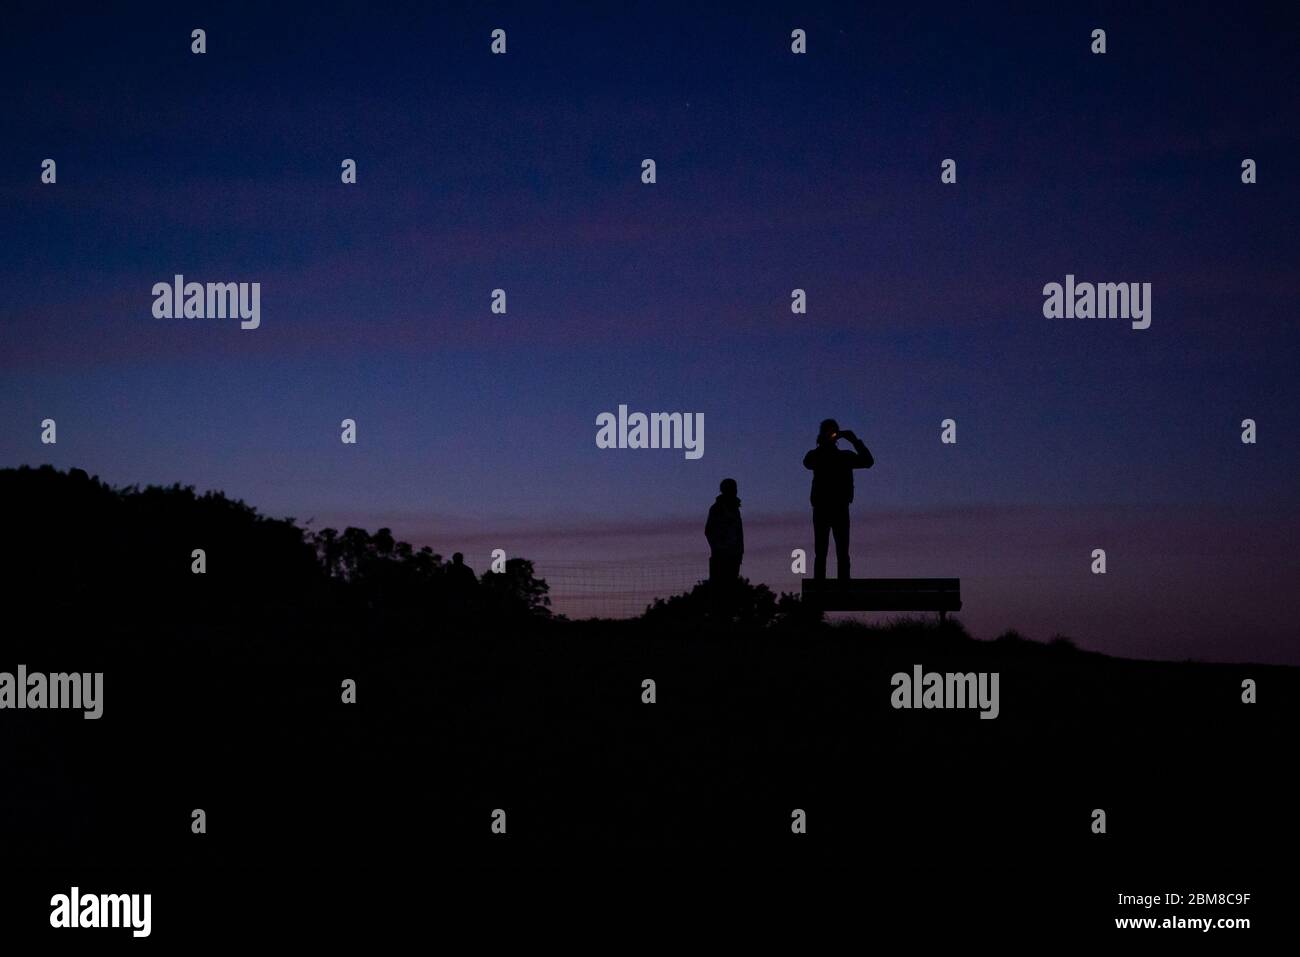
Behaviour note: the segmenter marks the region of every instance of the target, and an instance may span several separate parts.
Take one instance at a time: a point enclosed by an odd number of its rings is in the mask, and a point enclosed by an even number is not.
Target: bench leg
[[[946,610],[940,610],[939,615],[940,623],[942,624],[946,622]]]

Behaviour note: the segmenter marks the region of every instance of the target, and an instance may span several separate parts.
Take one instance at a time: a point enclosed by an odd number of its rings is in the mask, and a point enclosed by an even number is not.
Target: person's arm
[[[806,469],[811,470],[815,469],[817,455],[819,450],[815,448],[806,454],[803,460],[803,464]]]
[[[716,511],[716,505],[710,507],[707,518],[705,530],[706,539],[710,547],[716,547],[717,542]]]
[[[874,463],[874,458],[863,442],[852,431],[842,430],[840,434],[849,440],[854,447],[854,460],[851,467],[856,468],[871,468]]]

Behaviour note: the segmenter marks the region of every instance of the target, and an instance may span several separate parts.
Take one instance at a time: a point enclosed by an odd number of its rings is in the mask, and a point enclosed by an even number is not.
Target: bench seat
[[[900,578],[857,579],[841,580],[831,578],[820,580],[804,578],[802,582],[802,601],[822,611],[938,611],[942,619],[949,611],[960,611],[960,579],[950,578],[920,579]]]

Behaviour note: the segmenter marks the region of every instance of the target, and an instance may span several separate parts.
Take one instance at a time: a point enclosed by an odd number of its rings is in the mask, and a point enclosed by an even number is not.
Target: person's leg
[[[847,505],[836,515],[833,530],[835,540],[837,556],[837,577],[842,580],[850,579],[850,532],[849,511]]]
[[[724,611],[726,587],[723,578],[725,574],[725,562],[721,556],[716,554],[711,554],[709,560],[709,575],[706,592],[707,610],[710,615],[719,615]]]
[[[825,578],[826,562],[829,544],[830,524],[822,510],[815,508],[813,512],[815,557],[814,562],[814,579],[820,580]]]
[[[738,560],[728,555],[711,556],[711,575],[709,583],[710,603],[713,614],[725,616],[730,614],[736,599],[739,564]]]

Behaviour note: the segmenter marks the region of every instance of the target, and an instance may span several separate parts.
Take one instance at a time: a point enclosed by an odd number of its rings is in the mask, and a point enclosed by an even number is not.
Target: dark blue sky
[[[746,572],[779,588],[796,589],[788,552],[812,546],[802,456],[826,414],[859,431],[879,463],[858,479],[854,548],[858,574],[961,575],[972,628],[1070,632],[1086,647],[1147,656],[1299,661],[1297,393],[1297,17],[1293,6],[1079,5],[1073,11],[870,5],[623,5],[593,13],[531,5],[351,7],[344,12],[226,4],[73,14],[19,6],[0,40],[1,110],[0,464],[78,465],[117,484],[178,481],[239,496],[269,513],[394,531],[484,564],[492,546],[539,559],[681,561],[686,579],[703,572],[703,514],[724,474],[739,479],[749,537]],[[1152,283],[1152,328],[1137,332],[1120,320],[1045,320],[1041,288],[1070,272],[1081,280]],[[260,281],[263,324],[153,319],[151,285],[179,273],[198,281]],[[705,453],[597,450],[595,417],[618,407],[705,413]],[[1107,547],[1111,570],[1104,579],[1087,572],[1091,548]],[[58,420],[58,446],[39,444],[39,421]],[[488,54],[492,28],[508,30],[508,55]],[[342,446],[338,423],[356,418],[360,444]],[[939,444],[939,421],[957,419],[958,445]],[[358,185],[338,182],[342,158],[358,160]],[[808,316],[790,314],[792,288],[808,290]],[[789,53],[792,28],[808,30],[808,55]],[[1239,442],[1242,418],[1259,421],[1259,444]],[[58,160],[58,185],[39,184],[43,158]],[[1107,55],[1088,52],[1093,27],[1107,29]],[[489,293],[507,290],[509,314],[491,315]],[[192,28],[207,29],[208,53],[189,53]],[[957,159],[958,184],[940,184],[939,163]],[[1259,183],[1240,183],[1242,158],[1258,161]],[[642,158],[657,160],[658,183],[640,184]]]

